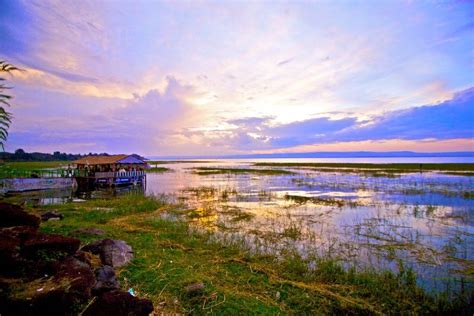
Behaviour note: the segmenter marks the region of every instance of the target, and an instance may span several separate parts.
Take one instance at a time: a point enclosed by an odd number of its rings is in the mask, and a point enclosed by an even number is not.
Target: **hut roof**
[[[72,162],[79,165],[92,165],[111,164],[115,164],[119,163],[124,164],[145,164],[144,160],[139,159],[134,155],[110,155],[106,156],[88,156]]]

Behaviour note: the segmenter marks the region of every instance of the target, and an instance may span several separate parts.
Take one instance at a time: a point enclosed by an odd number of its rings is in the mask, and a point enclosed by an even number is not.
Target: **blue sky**
[[[183,1],[3,1],[0,16],[0,57],[24,69],[10,77],[15,97],[11,110],[15,116],[6,150],[22,148],[28,151],[106,152],[115,153],[135,152],[147,155],[176,155],[361,150],[474,151],[474,68],[474,3],[466,1]]]

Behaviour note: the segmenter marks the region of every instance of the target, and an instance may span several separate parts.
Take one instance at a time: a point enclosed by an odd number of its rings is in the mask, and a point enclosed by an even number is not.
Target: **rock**
[[[30,280],[18,279],[3,287],[4,291],[0,295],[0,313],[3,315],[70,315],[77,314],[77,306],[84,304],[91,298],[91,289],[95,282],[94,274],[88,265],[72,257],[68,257],[57,263],[57,273],[52,277],[46,277]]]
[[[108,291],[114,290],[120,288],[119,282],[117,281],[114,269],[110,266],[105,265],[95,270],[96,282],[91,292],[95,295]]]
[[[21,250],[23,256],[27,258],[31,258],[47,260],[55,260],[75,253],[78,249],[80,245],[80,240],[60,235],[52,234],[39,233],[33,236],[32,236],[25,241]]]
[[[116,290],[102,293],[83,313],[84,316],[109,316],[107,315],[122,316],[134,315],[137,316],[148,316],[153,310],[153,304],[150,300],[137,298],[124,291]]]
[[[88,252],[95,254],[100,254],[100,253],[102,250],[102,244],[105,239],[100,239],[102,240],[97,240],[86,245],[81,248],[81,251]]]
[[[6,227],[0,228],[0,239],[5,238],[3,237],[8,237],[17,239],[22,244],[23,244],[25,240],[37,234],[37,229],[36,227],[26,226],[15,226],[13,227]]]
[[[201,282],[197,283],[195,283],[187,285],[184,289],[185,293],[190,296],[199,295],[203,293],[204,291],[205,285]]]
[[[30,214],[23,210],[21,206],[4,202],[0,202],[0,227],[24,226],[39,227],[40,220],[37,216]]]
[[[102,266],[102,263],[99,256],[88,252],[81,251],[77,251],[73,256],[75,258],[89,265],[93,270]]]
[[[17,227],[0,228],[0,276],[18,276],[24,274],[25,271],[31,271],[31,267],[36,263],[23,258],[20,251],[22,245],[27,238],[36,234],[36,228],[28,226],[15,226]]]
[[[0,237],[0,275],[7,275],[11,274],[15,275],[16,269],[21,260],[20,253],[20,241],[18,238],[14,238],[13,236],[4,235]]]
[[[69,288],[68,289],[69,292],[75,292],[76,297],[84,300],[88,299],[91,295],[91,290],[96,282],[96,280],[93,272],[89,265],[72,257],[68,257],[59,263],[58,270],[54,276],[54,280],[59,284],[63,283],[63,284],[67,283]]]
[[[98,236],[103,235],[106,233],[104,230],[96,228],[81,228],[71,232],[71,234],[76,236],[79,235],[94,235]]]
[[[133,256],[133,251],[131,247],[124,241],[107,238],[105,239],[99,240],[83,247],[81,250],[90,252],[99,255],[103,264],[108,265],[114,267],[120,267],[128,263],[132,260]]]
[[[113,267],[120,267],[130,262],[133,258],[133,251],[131,247],[125,241],[119,240],[111,240],[114,242],[107,242],[103,244],[103,250],[100,256],[103,264],[112,266]]]
[[[42,221],[57,220],[62,220],[64,216],[60,213],[56,211],[46,211],[48,212],[43,212],[41,215],[41,219]]]

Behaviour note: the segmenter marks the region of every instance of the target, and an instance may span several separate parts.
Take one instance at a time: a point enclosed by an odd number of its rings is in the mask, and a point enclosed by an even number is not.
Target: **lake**
[[[432,291],[443,291],[447,288],[457,291],[473,287],[472,278],[467,277],[473,266],[474,254],[474,177],[461,174],[430,171],[395,172],[383,170],[354,170],[341,167],[321,169],[309,167],[275,166],[255,166],[254,162],[298,163],[321,162],[382,163],[429,163],[472,162],[473,158],[444,158],[366,158],[218,160],[180,163],[168,162],[158,166],[169,168],[168,172],[147,174],[147,185],[143,188],[93,191],[81,194],[81,198],[111,197],[136,191],[151,195],[166,194],[171,201],[181,204],[182,212],[162,215],[170,219],[181,217],[188,221],[195,229],[211,231],[217,238],[246,243],[254,252],[278,254],[293,249],[305,258],[330,257],[339,260],[348,267],[353,266],[397,271],[402,263],[404,268],[411,268],[417,273],[419,284]],[[72,198],[71,192],[56,192],[37,197],[39,203],[62,203]],[[243,173],[233,169],[248,170]]]

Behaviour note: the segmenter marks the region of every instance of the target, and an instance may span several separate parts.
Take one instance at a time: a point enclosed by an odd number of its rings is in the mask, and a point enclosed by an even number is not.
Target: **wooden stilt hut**
[[[138,184],[146,182],[146,176],[145,169],[149,167],[144,159],[137,155],[106,155],[102,156],[88,156],[72,162],[77,166],[74,174],[77,182],[80,187],[89,186],[117,186]]]

